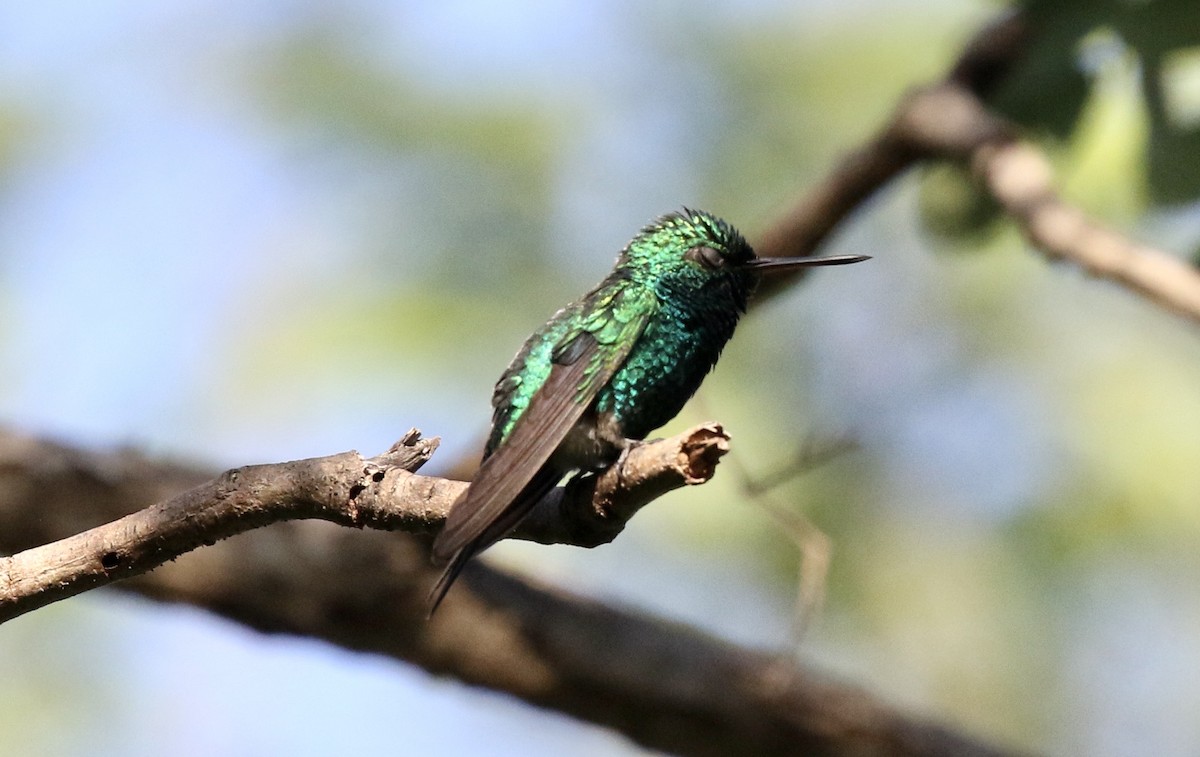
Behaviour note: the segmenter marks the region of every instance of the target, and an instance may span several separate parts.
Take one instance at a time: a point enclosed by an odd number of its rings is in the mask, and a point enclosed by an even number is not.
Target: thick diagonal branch
[[[159,503],[74,535],[0,559],[0,622],[113,581],[142,574],[199,547],[276,522],[315,518],[347,526],[426,533],[436,530],[467,484],[413,474],[437,448],[437,440],[422,440],[414,429],[385,454],[368,460],[354,452],[284,463],[238,468]],[[639,445],[602,475],[585,477],[545,498],[513,536],[542,542],[593,546],[611,541],[635,512],[654,498],[682,485],[702,483],[712,476],[718,458],[728,450],[728,439],[719,424],[707,423],[671,438]]]
[[[866,691],[785,656],[744,649],[678,623],[531,585],[478,563],[470,566],[437,615],[426,623],[425,595],[436,575],[421,539],[407,533],[349,529],[311,520],[278,523],[187,554],[148,573],[115,584],[114,588],[163,601],[187,603],[264,632],[295,634],[326,641],[346,649],[379,654],[611,728],[652,749],[690,755],[998,755],[1007,753],[933,722],[903,713]],[[212,479],[212,471],[149,459],[130,451],[88,452],[0,430],[0,550],[10,552],[57,539],[161,501]],[[680,449],[688,475],[706,476],[711,438],[696,449]],[[645,454],[659,454],[668,447],[651,443]]]

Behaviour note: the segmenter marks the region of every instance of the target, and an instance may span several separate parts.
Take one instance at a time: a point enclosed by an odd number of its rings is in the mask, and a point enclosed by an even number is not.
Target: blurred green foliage
[[[1200,5],[1190,0],[1148,0],[1144,2],[1072,0],[1027,0],[1019,4],[1029,23],[1029,42],[1015,69],[988,98],[991,105],[1053,153],[1070,150],[1073,143],[1095,137],[1087,131],[1088,109],[1111,110],[1112,99],[1131,101],[1133,118],[1118,120],[1120,131],[1110,129],[1101,154],[1133,155],[1134,165],[1122,161],[1101,181],[1072,186],[1071,199],[1101,213],[1112,195],[1126,188],[1141,205],[1191,202],[1200,197],[1200,177],[1195,157],[1200,151],[1200,47]],[[930,172],[922,191],[923,212],[931,229],[952,239],[985,230],[999,215],[980,189],[955,171],[938,168]],[[1070,162],[1062,166],[1070,174]]]
[[[284,137],[314,160],[380,161],[369,174],[378,181],[389,181],[383,166],[393,172],[391,191],[424,186],[432,192],[411,192],[387,210],[402,215],[409,223],[393,226],[389,248],[399,241],[410,247],[433,246],[424,252],[429,265],[422,268],[422,274],[437,273],[440,262],[467,259],[483,264],[444,269],[445,284],[462,286],[479,295],[494,288],[495,276],[505,271],[493,264],[479,239],[522,256],[516,261],[529,274],[545,263],[540,242],[546,226],[545,211],[550,203],[552,161],[562,124],[555,121],[556,114],[516,95],[490,98],[439,92],[357,51],[354,38],[320,27],[285,39],[253,60],[247,85],[268,117],[291,132]],[[371,189],[394,201],[386,184]],[[392,259],[395,249],[380,249],[380,260]]]
[[[10,179],[12,169],[17,159],[18,152],[30,142],[31,124],[27,115],[19,111],[14,107],[6,107],[0,103],[0,191],[4,188]]]

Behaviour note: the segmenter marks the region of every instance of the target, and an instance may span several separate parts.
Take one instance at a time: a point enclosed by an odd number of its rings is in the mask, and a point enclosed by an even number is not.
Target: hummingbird
[[[676,416],[716,363],[762,275],[805,267],[849,264],[869,259],[862,255],[790,258],[760,258],[735,228],[710,213],[685,208],[660,217],[641,230],[620,253],[613,269],[592,291],[560,310],[528,338],[495,385],[492,399],[493,417],[480,468],[467,489],[453,504],[431,550],[434,563],[445,567],[428,598],[432,614],[469,560],[511,532],[543,497],[568,474],[600,471],[617,462],[622,453]]]

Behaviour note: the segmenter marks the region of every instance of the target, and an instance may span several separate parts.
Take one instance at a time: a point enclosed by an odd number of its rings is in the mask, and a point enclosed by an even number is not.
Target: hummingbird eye
[[[685,258],[699,263],[706,268],[716,270],[725,267],[726,261],[719,251],[710,247],[702,246],[695,247],[687,251]]]

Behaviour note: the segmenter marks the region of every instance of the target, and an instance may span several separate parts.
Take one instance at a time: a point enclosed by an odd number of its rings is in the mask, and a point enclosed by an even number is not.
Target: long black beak
[[[743,267],[761,271],[782,272],[796,268],[822,266],[846,265],[861,262],[872,258],[867,255],[836,255],[823,257],[764,258],[756,258],[743,264]]]

